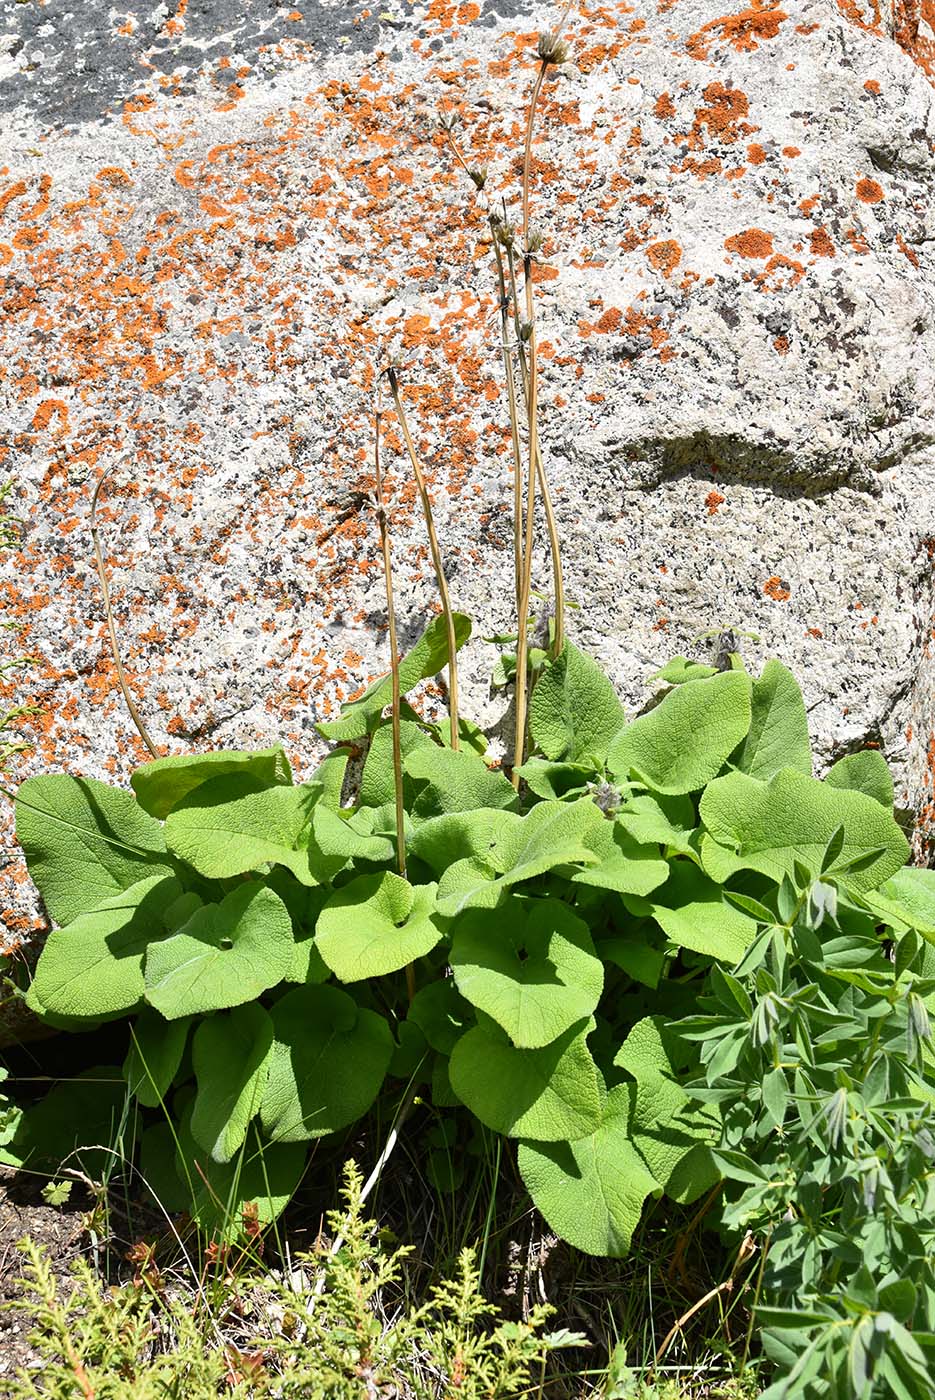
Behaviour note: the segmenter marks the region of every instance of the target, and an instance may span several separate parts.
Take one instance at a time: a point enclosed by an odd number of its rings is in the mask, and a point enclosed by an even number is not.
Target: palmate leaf
[[[710,783],[701,798],[700,814],[708,833],[702,841],[702,858],[707,873],[721,882],[740,869],[754,869],[779,882],[785,873],[792,877],[796,860],[814,874],[820,870],[827,843],[839,826],[845,830],[840,864],[881,852],[866,868],[848,873],[848,887],[857,893],[878,887],[904,865],[909,855],[908,843],[890,813],[880,803],[862,793],[838,789],[791,770],[783,770],[767,783],[735,771]]]
[[[26,1003],[39,1014],[94,1020],[111,1019],[135,1008],[142,1000],[145,989],[143,966],[147,945],[165,936],[163,914],[182,890],[174,876],[156,873],[102,903],[95,911],[83,914],[61,929],[52,930],[40,956]]]
[[[588,926],[566,905],[556,900],[525,900],[514,897],[497,912],[472,910],[459,917],[454,929],[450,961],[457,987],[466,1000],[495,1020],[517,1047],[536,1048],[546,1046],[595,1011],[603,986],[603,967],[595,952]]]
[[[659,794],[682,794],[696,791],[712,780],[749,729],[751,720],[751,680],[744,672],[731,671],[672,689],[656,707],[626,726],[611,744],[607,756],[607,769],[621,781],[633,772]]]
[[[792,673],[778,660],[772,659],[767,662],[759,679],[753,683],[751,724],[737,760],[737,767],[754,777],[767,780],[784,768],[792,768],[811,776],[812,762],[807,716],[800,688]]]
[[[291,918],[284,904],[273,891],[258,881],[243,882],[219,903],[202,906],[174,935],[149,946],[145,964],[145,1000],[169,1020],[204,1012],[224,1009],[252,1000],[284,979],[292,963],[294,949]]]
[[[455,1045],[449,1064],[449,1077],[456,1096],[489,1128],[512,1137],[532,1137],[542,1142],[573,1140],[592,1132],[600,1120],[604,1085],[585,1041],[590,1029],[590,1021],[579,1022],[550,1044],[540,1049],[516,1049],[496,1024],[484,1016],[481,1023],[467,1032]]]
[[[586,761],[598,766],[603,763],[609,745],[627,721],[624,710],[609,679],[592,658],[566,642],[560,655],[546,665],[531,694],[529,709],[530,730],[535,746],[549,759],[575,763]]]
[[[203,783],[224,775],[236,773],[250,776],[262,787],[292,783],[289,761],[280,745],[275,745],[267,749],[254,751],[220,750],[206,753],[175,755],[160,758],[140,766],[131,777],[131,784],[141,807],[149,814],[161,820],[183,799]]]
[[[273,1141],[292,1142],[318,1138],[353,1123],[371,1106],[381,1087],[393,1054],[394,1041],[386,1020],[375,1012],[359,1007],[348,994],[334,986],[307,986],[290,991],[277,1002],[272,1011],[275,1039],[267,1083],[260,1110],[264,1130]]]
[[[206,1150],[216,1163],[230,1162],[245,1140],[249,1123],[258,1111],[267,1080],[273,1044],[273,1023],[268,1012],[257,1004],[248,1004],[203,1020],[193,1036],[192,1057],[196,1086],[190,1123],[192,1136],[198,1146]]]
[[[29,871],[54,922],[66,924],[147,877],[173,873],[161,824],[141,809],[134,796],[95,780],[59,775],[43,775],[27,779],[18,789],[15,806],[17,837],[23,849]]]
[[[435,884],[414,886],[396,874],[384,872],[357,877],[330,896],[318,917],[315,940],[315,948],[325,963],[342,982],[349,983],[382,976],[402,968],[430,951],[444,935],[446,922],[435,910]]]
[[[609,1090],[599,1123],[590,1134],[575,1141],[522,1141],[518,1149],[518,1168],[533,1201],[552,1229],[574,1247],[592,1255],[618,1257],[627,1255],[647,1197],[659,1197],[663,1191],[633,1144],[630,1131],[631,1096],[628,1084]]]
[[[392,677],[387,675],[372,683],[359,699],[344,706],[338,719],[317,724],[316,728],[323,737],[337,741],[355,739],[373,730],[379,722],[382,712],[392,699]],[[401,659],[399,666],[400,691],[404,696],[420,681],[435,675],[448,663],[447,635],[444,616],[438,615],[430,624],[410,652]],[[456,642],[458,649],[469,639],[472,623],[467,616],[456,612],[453,616]]]

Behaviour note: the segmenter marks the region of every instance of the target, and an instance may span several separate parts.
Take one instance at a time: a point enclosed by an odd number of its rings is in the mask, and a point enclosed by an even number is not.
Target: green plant
[[[688,1092],[721,1114],[723,1138],[714,1158],[725,1180],[721,1227],[758,1238],[763,1251],[755,1316],[780,1377],[766,1393],[770,1399],[928,1396],[935,1374],[935,1059],[928,1012],[935,1001],[935,874],[904,868],[878,887],[861,879],[869,857],[847,862],[839,827],[823,850],[803,851],[779,884],[733,900],[757,919],[758,935],[732,973],[714,970],[698,1016],[672,1027],[682,1040],[700,1047],[703,1073]],[[880,754],[869,750],[842,760],[828,773],[825,784],[849,783],[889,810],[893,787]]]
[[[394,1394],[429,1400],[453,1391],[467,1400],[504,1400],[530,1392],[539,1381],[550,1354],[583,1340],[575,1334],[543,1330],[550,1309],[539,1306],[525,1323],[505,1321],[479,1296],[476,1266],[470,1250],[464,1253],[452,1278],[439,1282],[424,1305],[400,1307],[408,1250],[387,1251],[379,1244],[375,1225],[362,1214],[360,1177],[351,1165],[346,1175],[345,1208],[330,1215],[330,1228],[345,1240],[337,1254],[298,1254],[284,1282],[268,1274],[229,1275],[219,1299],[200,1286],[194,1292],[160,1269],[157,1248],[141,1244],[132,1253],[136,1277],[119,1288],[107,1289],[85,1260],[77,1263],[67,1287],[60,1289],[45,1254],[28,1239],[20,1244],[28,1264],[22,1299],[11,1306],[31,1322],[30,1341],[42,1366],[4,1380],[5,1400],[155,1400],[183,1394],[193,1400],[212,1400],[221,1393],[243,1400],[277,1397],[290,1400],[358,1400],[361,1395]],[[322,1288],[310,1293],[307,1276],[319,1272]]]

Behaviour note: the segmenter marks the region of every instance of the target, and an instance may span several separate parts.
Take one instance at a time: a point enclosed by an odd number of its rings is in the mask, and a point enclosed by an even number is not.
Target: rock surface
[[[386,666],[384,606],[374,521],[338,509],[346,491],[370,483],[374,365],[381,354],[400,354],[405,396],[430,475],[453,595],[484,635],[509,629],[511,582],[509,445],[486,214],[445,143],[436,114],[457,109],[464,160],[489,167],[485,196],[516,211],[524,113],[535,68],[535,31],[555,18],[528,4],[390,0],[386,10],[327,3],[274,10],[251,0],[182,0],[173,8],[74,11],[54,1],[0,6],[0,264],[2,467],[15,483],[6,506],[25,521],[19,541],[0,552],[3,661],[31,653],[33,666],[0,671],[0,701],[41,707],[21,724],[35,750],[13,759],[14,778],[51,768],[123,781],[145,753],[123,711],[87,535],[89,496],[102,470],[116,468],[101,514],[120,636],[133,688],[157,742],[171,749],[283,742],[303,775],[323,750],[311,727]],[[777,654],[799,674],[822,761],[871,742],[894,764],[899,804],[919,819],[919,853],[935,825],[930,759],[935,755],[932,558],[935,542],[935,48],[923,14],[901,2],[894,37],[859,0],[756,0],[720,15],[709,0],[575,6],[565,26],[572,57],[545,84],[535,142],[533,212],[547,239],[536,277],[542,362],[542,430],[565,552],[572,639],[602,658],[631,708],[646,702],[645,676],[676,651],[703,652],[697,634],[728,625],[760,637],[743,645],[753,662]],[[401,637],[412,640],[434,608],[431,568],[396,423],[386,415]],[[0,912],[10,946],[42,925],[6,817]],[[504,709],[487,685],[495,651],[477,639],[465,655],[467,705],[493,727]],[[549,586],[545,552],[536,557],[536,584]]]

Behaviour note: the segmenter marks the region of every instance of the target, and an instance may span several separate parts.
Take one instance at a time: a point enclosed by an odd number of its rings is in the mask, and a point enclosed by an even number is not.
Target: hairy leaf
[[[824,782],[833,787],[861,792],[873,798],[891,812],[894,802],[894,784],[888,764],[879,750],[866,749],[855,753],[846,755],[830,767],[824,777]]]
[[[147,945],[165,936],[162,918],[165,908],[180,893],[181,887],[173,876],[154,874],[107,900],[97,910],[80,915],[73,923],[50,933],[38,962],[27,1002],[35,1010],[61,1016],[99,1020],[110,1019],[130,1011],[142,1001],[145,988],[143,966]]]
[[[848,874],[848,885],[857,893],[877,887],[904,865],[909,853],[908,843],[890,814],[867,795],[835,788],[791,770],[784,770],[767,783],[736,772],[713,781],[701,798],[700,814],[709,834],[703,839],[702,856],[706,871],[721,882],[740,869],[755,869],[779,882],[784,874],[793,875],[796,859],[814,875],[820,870],[827,843],[839,825],[845,829],[841,861],[850,861],[879,849],[883,852],[865,869]]]
[[[257,1004],[247,1004],[205,1019],[199,1025],[193,1038],[192,1057],[196,1083],[190,1126],[194,1141],[207,1151],[216,1163],[230,1162],[245,1140],[249,1123],[258,1110],[268,1075],[273,1041],[273,1023],[267,1011]]]
[[[473,1009],[458,990],[452,978],[447,977],[423,986],[416,994],[409,1007],[408,1017],[421,1029],[429,1046],[435,1051],[448,1056],[474,1016]]]
[[[659,1197],[663,1191],[631,1141],[630,1128],[631,1097],[628,1085],[621,1085],[608,1092],[600,1122],[589,1135],[574,1141],[549,1143],[525,1141],[518,1146],[518,1168],[533,1201],[552,1229],[576,1248],[593,1255],[623,1257],[629,1252],[634,1230],[639,1221],[646,1197]]]
[[[587,832],[583,844],[597,856],[597,864],[579,869],[562,870],[572,884],[586,885],[628,894],[647,895],[665,881],[669,874],[669,864],[660,856],[657,845],[641,845],[636,842],[621,822],[605,820]]]
[[[435,911],[435,884],[414,886],[396,874],[384,872],[357,877],[329,897],[318,918],[315,946],[323,960],[341,982],[350,983],[381,976],[400,969],[430,951],[444,935],[445,923]]]
[[[784,768],[793,768],[808,775],[813,771],[807,716],[800,688],[791,672],[778,660],[770,659],[766,664],[759,679],[753,683],[751,724],[737,760],[738,768],[754,777],[767,780]]]
[[[262,787],[250,773],[230,773],[204,782],[174,807],[165,823],[166,841],[175,853],[204,876],[222,880],[251,871],[273,861],[288,867],[304,885],[318,884],[318,876],[312,873],[309,848],[313,808],[321,792],[317,785]]]
[[[609,679],[591,657],[566,642],[560,655],[546,666],[532,691],[529,708],[530,731],[535,745],[548,759],[574,762],[589,760],[597,765],[602,764],[610,743],[627,721],[624,710]]]
[[[130,1090],[144,1107],[157,1108],[162,1103],[180,1067],[187,1041],[191,1017],[169,1022],[152,1010],[144,1006],[131,1028],[131,1043],[122,1069]]]
[[[655,791],[665,794],[681,794],[699,790],[715,776],[749,729],[751,720],[751,680],[744,672],[724,672],[704,681],[676,687],[651,711],[630,723],[611,744],[607,758],[607,769],[623,780],[633,771]]]
[[[738,962],[756,935],[758,922],[724,899],[721,887],[690,862],[679,860],[672,863],[666,883],[651,896],[652,915],[672,942],[732,965]]]
[[[292,925],[287,909],[277,895],[263,884],[254,881],[242,883],[219,903],[203,906],[172,936],[149,946],[145,966],[146,1000],[168,1019],[231,1007],[250,1001],[284,979],[293,959]]]
[[[392,676],[386,675],[371,684],[359,699],[343,706],[340,718],[315,725],[322,737],[334,740],[354,739],[376,728],[384,709],[392,700]],[[406,694],[420,681],[436,675],[448,662],[447,634],[444,616],[440,615],[433,619],[411,651],[400,660],[399,668],[400,694]],[[469,638],[471,631],[470,618],[455,612],[454,621],[456,644],[459,649]]]
[[[512,1137],[532,1137],[539,1141],[572,1140],[590,1133],[600,1120],[603,1084],[586,1043],[589,1022],[578,1023],[542,1049],[516,1049],[497,1025],[485,1018],[483,1023],[471,1029],[456,1043],[449,1064],[450,1083],[456,1095],[486,1126]]]
[[[413,808],[413,818],[424,820],[455,812],[471,812],[481,809],[515,810],[519,804],[517,794],[501,772],[491,769],[479,755],[465,750],[456,751],[431,745],[413,750],[406,759],[405,770],[408,775],[424,784],[415,801]]]
[[[507,906],[495,912],[472,910],[461,916],[454,929],[450,961],[459,992],[470,1002],[498,1023],[517,1047],[539,1048],[547,1045],[594,1011],[603,987],[603,971],[586,924],[565,905],[555,900],[521,900],[514,897]]]
[[[32,877],[53,920],[63,925],[90,911],[149,876],[173,874],[161,825],[141,809],[134,796],[95,780],[61,775],[42,775],[27,779],[18,789],[15,806],[16,832]]]
[[[350,995],[333,986],[306,986],[286,993],[272,1009],[275,1041],[261,1113],[264,1130],[275,1141],[296,1141],[321,1137],[355,1121],[370,1107],[379,1092],[393,1055],[394,1041],[384,1017],[358,1006]]]
[[[235,773],[249,775],[262,787],[292,783],[292,776],[288,761],[280,744],[267,749],[254,751],[220,750],[208,753],[172,755],[139,766],[131,777],[131,784],[141,808],[161,821],[188,794],[205,782],[223,775]]]

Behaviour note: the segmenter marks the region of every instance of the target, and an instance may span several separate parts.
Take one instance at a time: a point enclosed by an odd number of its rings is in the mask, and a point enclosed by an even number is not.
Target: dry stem
[[[453,750],[459,749],[459,712],[457,658],[457,643],[446,578],[434,523],[431,504],[422,470],[409,429],[403,406],[395,369],[390,367],[386,370],[392,397],[406,445],[419,493],[426,525],[442,610],[445,620],[448,650],[448,698],[450,722],[450,743]]]
[[[90,529],[98,574],[100,581],[106,620],[112,652],[122,693],[132,720],[143,742],[154,759],[161,756],[150,736],[130,692],[120,655],[103,553],[101,548],[96,518],[96,512],[99,495],[113,468],[104,471],[97,484],[92,497],[90,512]]]

